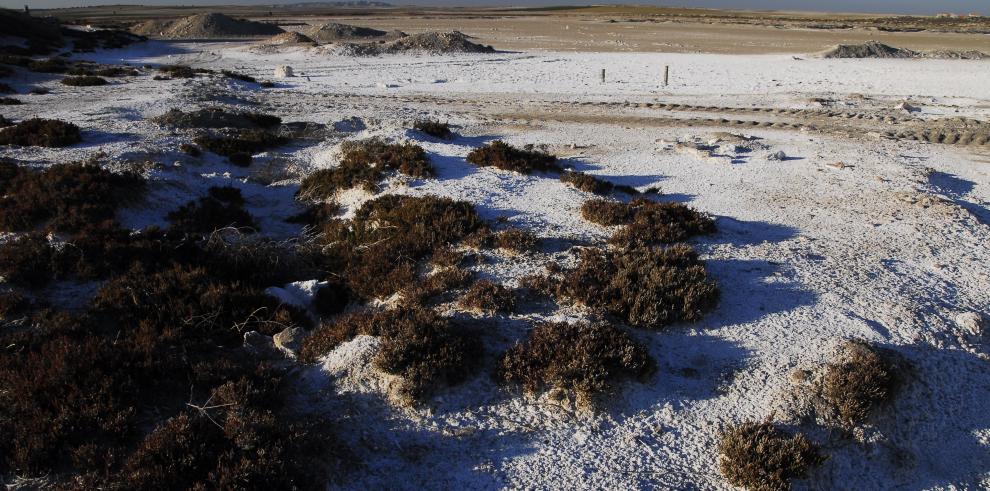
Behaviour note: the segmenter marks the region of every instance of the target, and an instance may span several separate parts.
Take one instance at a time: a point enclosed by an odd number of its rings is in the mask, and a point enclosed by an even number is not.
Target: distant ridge
[[[393,5],[386,2],[370,1],[358,0],[360,1],[346,1],[324,2],[303,2],[288,4],[277,4],[271,5],[271,7],[284,8],[299,8],[342,7],[392,7]]]

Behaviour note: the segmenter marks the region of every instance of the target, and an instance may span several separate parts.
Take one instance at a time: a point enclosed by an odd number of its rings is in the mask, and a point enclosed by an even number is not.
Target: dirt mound
[[[921,56],[920,53],[907,49],[897,48],[874,41],[869,41],[863,44],[847,45],[841,44],[830,50],[822,54],[823,58],[913,58]]]
[[[258,45],[282,45],[305,44],[315,44],[314,40],[307,36],[297,32],[291,31],[289,32],[285,32],[271,37],[259,42]]]
[[[385,54],[416,53],[438,54],[461,53],[491,53],[495,52],[494,48],[469,41],[469,37],[459,31],[447,32],[429,32],[411,35],[387,42],[358,44],[352,43],[336,45],[330,49],[336,54],[352,56],[373,56]]]
[[[155,21],[149,21],[135,26],[131,31],[137,34],[173,39],[189,38],[193,39],[276,35],[284,32],[281,28],[272,24],[235,19],[226,15],[217,13],[206,13],[191,16],[171,22]]]
[[[389,32],[369,28],[336,23],[328,23],[321,26],[313,26],[303,32],[315,41],[322,43],[330,43],[345,40],[377,38],[385,37]]]

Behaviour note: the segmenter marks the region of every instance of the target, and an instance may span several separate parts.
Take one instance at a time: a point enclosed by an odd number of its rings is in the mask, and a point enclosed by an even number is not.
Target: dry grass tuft
[[[59,58],[48,58],[50,59],[36,60],[29,61],[26,66],[31,71],[41,73],[63,73],[68,70],[68,66],[65,61]]]
[[[34,146],[53,147],[63,147],[75,144],[82,141],[79,127],[73,124],[58,120],[54,120],[34,118],[23,121],[0,131],[0,145]]]
[[[551,322],[537,325],[525,341],[516,344],[505,353],[498,362],[497,378],[504,383],[521,385],[526,392],[535,393],[548,388],[555,388],[573,391],[584,404],[589,404],[594,396],[613,390],[621,379],[640,379],[652,373],[654,365],[645,348],[620,329],[609,324],[576,324]]]
[[[472,150],[467,157],[468,162],[480,167],[495,167],[502,170],[517,172],[523,174],[531,174],[535,172],[561,172],[562,168],[557,164],[555,156],[528,146],[523,149],[518,149],[499,140],[496,140],[484,146]]]
[[[458,303],[461,307],[474,311],[491,315],[497,313],[508,313],[512,311],[515,305],[515,293],[503,285],[490,280],[479,280],[473,284],[461,298]]]
[[[210,70],[201,68],[194,69],[186,65],[164,65],[157,70],[169,78],[194,78],[197,74],[214,73]]]
[[[821,464],[825,459],[814,444],[801,434],[789,436],[768,422],[762,423],[745,423],[731,428],[723,434],[719,447],[719,463],[722,474],[731,484],[753,490],[768,491],[785,491],[790,489],[790,480],[805,478],[811,469]]]
[[[414,124],[414,129],[427,135],[446,140],[451,138],[453,134],[448,123],[435,120],[417,120]]]
[[[61,80],[61,84],[69,86],[101,86],[109,84],[106,79],[96,76],[84,75],[86,76],[75,76],[67,77]]]
[[[575,300],[589,307],[602,310],[623,320],[633,326],[656,329],[678,321],[696,321],[716,306],[719,296],[719,290],[716,284],[708,278],[703,264],[690,246],[681,244],[665,248],[638,248],[613,251],[585,249],[576,268],[565,273],[557,289],[557,295]]]
[[[591,199],[583,203],[581,209],[582,217],[590,222],[605,226],[614,226],[627,224],[632,220],[633,210],[630,205],[622,202],[603,199]]]
[[[250,83],[257,83],[257,80],[255,78],[248,75],[233,71],[227,70],[221,70],[221,74],[227,78]]]
[[[607,195],[615,191],[622,192],[626,194],[635,195],[640,194],[638,190],[630,186],[622,185],[616,185],[608,181],[600,179],[588,174],[577,171],[569,171],[562,172],[559,178],[561,182],[568,184],[583,191],[601,195]]]
[[[890,401],[896,393],[900,383],[899,366],[888,355],[874,347],[860,341],[848,341],[842,348],[842,359],[837,363],[829,364],[823,380],[823,395],[827,403],[834,408],[843,422],[852,425],[863,421],[878,407]]]

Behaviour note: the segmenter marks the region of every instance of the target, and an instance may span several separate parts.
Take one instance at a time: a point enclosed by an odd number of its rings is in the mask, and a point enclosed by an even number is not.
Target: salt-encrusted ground
[[[259,56],[242,44],[153,43],[87,57],[102,62],[183,63],[268,77],[276,64],[289,64],[299,76],[269,90],[216,77],[157,82],[145,75],[103,87],[68,88],[43,77],[14,80],[15,87],[35,83],[52,87],[50,95],[21,97],[27,104],[3,109],[9,119],[39,116],[73,121],[84,128],[84,143],[64,150],[0,148],[0,155],[43,165],[101,155],[110,163],[155,161],[153,193],[124,218],[134,228],[162,222],[167,212],[216,183],[240,186],[263,231],[281,237],[299,233],[281,220],[299,210],[291,199],[298,181],[267,182],[259,168],[309,170],[334,165],[340,140],[372,136],[420,141],[439,170],[438,179],[390,183],[387,192],[440,194],[474,202],[486,218],[504,217],[549,239],[544,253],[520,257],[491,256],[477,271],[507,282],[539,270],[550,256],[566,262],[568,244],[603,240],[609,232],[581,219],[577,209],[589,195],[563,185],[552,176],[523,176],[469,166],[463,158],[471,148],[498,137],[515,144],[546,144],[572,167],[640,188],[660,186],[664,199],[683,201],[718,218],[719,234],[695,241],[724,294],[719,308],[697,324],[674,326],[660,333],[635,331],[661,365],[652,381],[631,385],[600,414],[577,413],[548,400],[528,400],[498,388],[485,372],[414,410],[395,407],[386,400],[387,382],[367,366],[377,340],[361,336],[299,375],[300,398],[314,409],[346,415],[345,436],[367,465],[335,485],[358,489],[608,488],[727,488],[717,468],[717,435],[730,423],[768,418],[793,423],[787,402],[795,367],[813,368],[826,361],[842,338],[856,337],[891,347],[912,363],[911,379],[894,404],[857,440],[805,428],[826,446],[830,459],[798,488],[875,489],[977,488],[990,486],[990,339],[966,334],[954,319],[962,312],[990,313],[990,144],[934,144],[884,137],[884,132],[914,134],[929,130],[980,134],[990,113],[990,61],[820,60],[802,54],[765,56],[552,53],[366,58],[331,57],[311,51]],[[293,120],[337,124],[340,131],[324,141],[301,142],[259,156],[251,169],[234,168],[213,155],[198,161],[176,152],[189,135],[174,134],[147,121],[169,109],[233,103]],[[528,304],[519,314],[483,321],[489,358],[521,336],[532,321],[551,317],[580,318],[580,310]],[[405,129],[417,117],[441,118],[460,127],[458,139],[444,143]],[[723,146],[709,152],[676,142],[717,140],[717,131],[760,137],[747,151]],[[370,197],[354,191],[341,199],[352,208]],[[922,110],[911,114],[893,107],[907,98]],[[672,84],[658,87],[663,65],[671,65]],[[782,150],[785,160],[767,159]]]

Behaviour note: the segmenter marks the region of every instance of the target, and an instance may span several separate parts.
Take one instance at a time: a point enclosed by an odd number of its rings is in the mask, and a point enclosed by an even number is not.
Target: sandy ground
[[[477,273],[511,283],[550,260],[573,261],[568,244],[603,240],[610,232],[582,220],[577,209],[590,196],[547,176],[522,176],[470,166],[463,158],[474,147],[492,139],[548,145],[575,168],[643,189],[659,185],[665,199],[685,202],[716,217],[720,233],[694,242],[725,295],[717,310],[696,324],[674,326],[662,332],[633,331],[659,362],[659,372],[648,382],[630,384],[601,412],[590,415],[544,399],[528,399],[498,388],[490,377],[494,355],[520,337],[534,320],[582,318],[582,310],[527,304],[515,314],[482,320],[489,354],[479,375],[416,409],[397,407],[388,401],[388,383],[368,365],[378,341],[361,336],[299,374],[299,400],[308,407],[345,417],[345,436],[366,466],[333,486],[354,489],[652,489],[725,489],[715,450],[720,432],[732,423],[770,418],[802,428],[823,444],[830,457],[799,489],[972,489],[990,486],[990,375],[988,339],[968,337],[954,319],[962,312],[990,313],[990,146],[982,139],[990,110],[990,61],[878,60],[820,60],[799,49],[788,55],[605,54],[554,52],[367,58],[329,57],[308,51],[258,56],[239,43],[155,43],[95,56],[100,62],[177,63],[269,76],[276,64],[290,64],[300,76],[267,90],[217,77],[155,82],[145,75],[103,87],[70,88],[40,77],[14,81],[49,86],[51,95],[24,97],[26,104],[3,109],[13,119],[41,115],[73,121],[83,127],[85,143],[65,150],[0,149],[0,155],[43,165],[101,154],[111,163],[154,162],[152,197],[124,217],[132,227],[164,222],[165,213],[216,183],[240,187],[264,231],[275,236],[299,232],[281,220],[299,210],[291,198],[297,179],[267,185],[257,178],[263,169],[313,169],[335,165],[340,140],[373,136],[415,140],[427,150],[440,173],[436,179],[391,182],[385,192],[444,195],[472,201],[486,218],[504,217],[549,239],[543,252],[514,258],[491,253]],[[862,338],[894,349],[913,365],[910,380],[893,404],[856,436],[820,431],[793,416],[785,402],[794,390],[793,369],[820,367],[843,338]],[[147,121],[171,108],[234,104],[276,114],[287,121],[346,122],[327,140],[295,144],[258,156],[251,169],[232,168],[213,155],[194,160],[176,151],[190,136],[170,132]],[[693,138],[708,141],[725,130],[760,138],[747,150],[727,148],[707,154],[675,143]],[[455,141],[438,141],[405,128],[420,116],[448,120],[459,127]],[[657,79],[662,65],[672,66],[672,84],[662,88]],[[342,198],[351,210],[370,196],[355,191]],[[921,109],[910,114],[894,106],[906,98]],[[930,143],[934,131],[953,143]],[[767,158],[779,150],[788,156],[782,161]]]

